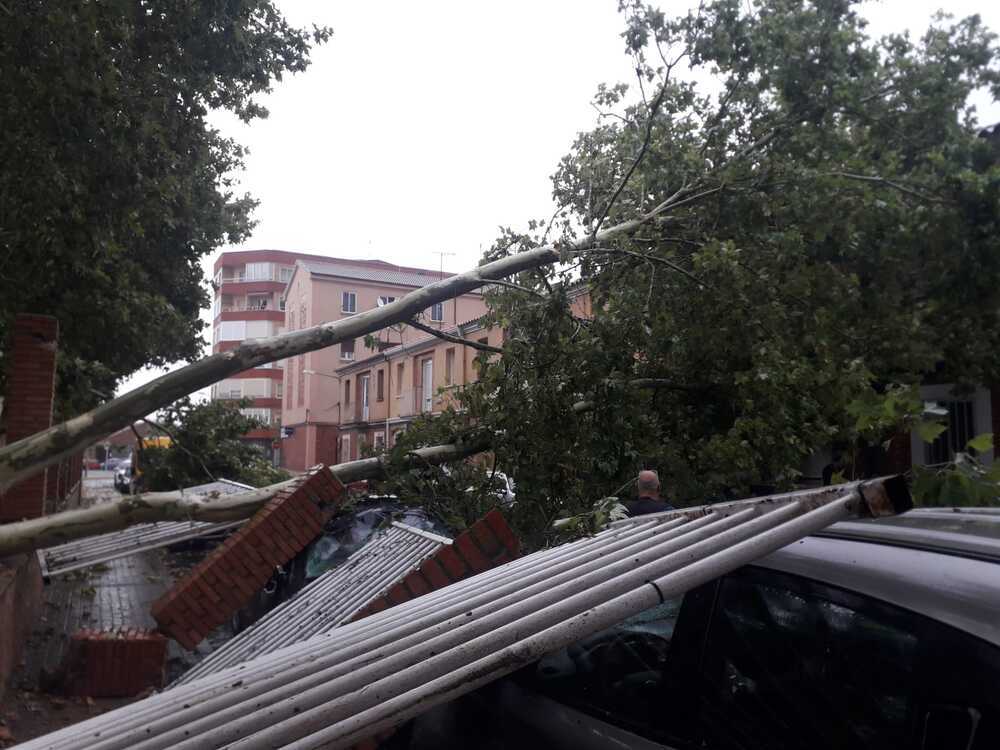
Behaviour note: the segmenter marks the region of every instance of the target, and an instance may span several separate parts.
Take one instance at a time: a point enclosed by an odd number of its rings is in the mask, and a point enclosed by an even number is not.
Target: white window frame
[[[279,281],[286,283],[290,280],[294,272],[294,267],[280,267],[279,274]]]
[[[396,300],[395,296],[381,295],[378,297],[377,306],[382,307],[388,304],[390,304]]]
[[[987,388],[977,387],[972,394],[956,397],[952,392],[955,384],[941,384],[943,385],[921,386],[920,391],[921,397],[925,402],[963,400],[969,400],[973,402],[974,435],[992,431],[991,393]],[[916,466],[925,466],[925,442],[913,431],[911,435],[911,465]],[[995,457],[995,451],[992,450],[979,454],[978,458],[986,465],[991,465]]]
[[[436,322],[444,322],[444,306],[443,302],[439,302],[433,304],[430,308],[429,316],[431,321]],[[439,314],[436,317],[435,313]]]
[[[433,384],[434,380],[433,371],[433,357],[428,357],[421,360],[421,402],[420,409],[421,413],[429,413],[433,411]]]
[[[246,337],[246,321],[240,320],[235,321],[224,321],[220,323],[219,341],[243,341]]]
[[[346,291],[342,291],[342,313],[351,314],[355,314],[357,311],[357,297],[356,292]]]
[[[350,433],[341,434],[341,444],[340,446],[341,454],[338,459],[342,462],[351,461],[351,438]]]
[[[356,340],[352,338],[352,348],[348,351],[344,349],[344,345],[347,341],[341,342],[340,347],[340,359],[343,361],[354,361],[355,357]]]
[[[264,320],[245,320],[244,335],[245,340],[254,340],[268,338],[274,335],[274,328],[272,321]]]
[[[257,419],[266,425],[272,425],[272,414],[270,408],[252,407],[247,408],[241,408],[240,412],[245,416]]]
[[[370,420],[370,383],[371,377],[369,372],[359,377],[359,384],[361,407],[361,421],[366,422]]]
[[[254,263],[246,263],[243,276],[243,281],[268,281],[273,280],[273,264],[265,262],[258,262]]]

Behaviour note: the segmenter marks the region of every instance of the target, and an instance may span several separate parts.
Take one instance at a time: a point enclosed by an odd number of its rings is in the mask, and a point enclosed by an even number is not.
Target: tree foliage
[[[143,491],[169,491],[198,485],[224,478],[258,487],[274,484],[291,477],[288,473],[273,467],[260,451],[240,437],[263,426],[259,420],[242,414],[240,408],[250,406],[250,400],[234,401],[221,400],[197,402],[185,397],[159,414],[156,421],[172,439],[169,448],[148,447],[143,450],[139,462],[142,472]]]
[[[201,348],[199,310],[208,304],[199,260],[223,243],[238,243],[250,234],[253,199],[234,193],[233,172],[242,166],[244,149],[209,126],[206,117],[211,109],[228,109],[245,120],[267,116],[255,99],[286,73],[305,70],[311,45],[328,39],[329,29],[300,30],[290,27],[270,0],[194,3],[175,0],[45,2],[41,0],[8,0],[0,8],[0,245],[0,339],[18,312],[52,314],[60,320],[59,413],[66,417],[97,402],[94,390],[112,393],[117,382],[142,367],[197,357]]]
[[[922,37],[869,38],[853,1],[717,0],[675,20],[642,3],[623,0],[626,48],[636,64],[637,83],[601,86],[594,102],[602,116],[594,130],[580,134],[553,176],[554,195],[562,210],[550,221],[532,222],[526,234],[506,230],[488,256],[495,258],[538,245],[554,233],[569,239],[667,203],[663,216],[595,253],[567,254],[562,268],[524,275],[517,281],[545,298],[502,287],[491,294],[492,322],[510,331],[504,353],[462,397],[469,418],[497,435],[496,457],[518,482],[518,523],[536,531],[617,491],[643,466],[657,467],[670,496],[682,503],[792,484],[812,451],[833,444],[876,450],[896,432],[924,421],[909,395],[918,382],[995,383],[1000,379],[1000,150],[995,139],[981,137],[968,95],[983,86],[1000,96],[1000,58],[994,37],[975,16],[956,21],[941,16]],[[592,317],[574,315],[568,301],[574,290],[587,290],[593,302]],[[634,378],[658,378],[664,387],[638,393],[628,385]],[[593,404],[589,410],[573,410],[580,398]]]

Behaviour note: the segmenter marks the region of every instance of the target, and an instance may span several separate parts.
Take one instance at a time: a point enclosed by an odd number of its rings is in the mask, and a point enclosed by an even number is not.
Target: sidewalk
[[[24,661],[14,676],[0,710],[0,747],[10,746],[10,740],[5,740],[5,729],[18,743],[132,702],[138,698],[113,699],[67,698],[61,695],[62,677],[59,672],[73,634],[83,629],[156,628],[150,613],[151,603],[168,589],[185,564],[184,556],[170,555],[164,548],[144,552],[55,578],[45,587],[42,614],[27,642]],[[112,472],[90,471],[84,480],[83,505],[115,501],[122,496],[114,489]],[[172,644],[168,657],[180,656],[176,644]]]

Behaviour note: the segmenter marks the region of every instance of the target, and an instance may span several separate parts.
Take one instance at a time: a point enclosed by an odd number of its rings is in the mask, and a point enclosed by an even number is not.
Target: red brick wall
[[[58,330],[58,320],[49,316],[20,314],[16,316],[9,349],[11,361],[5,403],[7,414],[7,444],[11,443],[51,426],[52,417]],[[45,513],[46,475],[55,474],[54,468],[26,479],[0,496],[0,523],[39,517]]]
[[[388,590],[385,595],[376,598],[354,616],[350,621],[355,621],[468,577],[515,559],[519,553],[519,542],[498,510],[493,510],[456,538],[451,545],[444,545],[401,581]]]
[[[41,603],[43,583],[37,559],[34,553],[0,560],[0,700],[2,700],[11,673],[20,662],[24,643],[39,612]]]
[[[158,688],[163,684],[168,640],[162,635],[151,630],[135,629],[124,629],[117,631],[82,630],[72,635],[67,655],[63,688],[68,695],[96,697],[132,697],[151,687]]]
[[[276,566],[285,565],[320,534],[326,518],[339,507],[344,489],[325,466],[293,487],[280,493],[152,605],[152,614],[161,630],[186,648],[193,650],[206,635],[249,603],[270,578]]]

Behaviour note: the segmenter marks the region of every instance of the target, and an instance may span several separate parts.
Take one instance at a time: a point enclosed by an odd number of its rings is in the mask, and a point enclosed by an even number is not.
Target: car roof
[[[791,573],[871,596],[946,623],[1000,646],[1000,514],[994,509],[919,509],[894,517],[868,521],[841,522],[756,561],[755,566]]]
[[[892,517],[839,522],[818,534],[827,537],[858,540],[927,550],[1000,562],[1000,508],[920,508]]]

